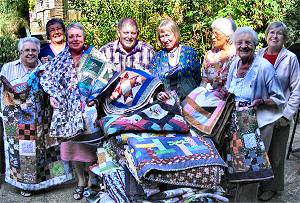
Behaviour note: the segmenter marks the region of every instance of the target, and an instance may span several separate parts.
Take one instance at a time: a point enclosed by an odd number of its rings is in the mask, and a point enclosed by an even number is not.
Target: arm
[[[290,95],[288,99],[285,107],[283,111],[283,116],[288,119],[291,120],[296,112],[298,111],[300,100],[300,68],[299,63],[296,56],[295,55],[292,57],[289,65],[291,69],[291,72],[289,78],[290,83],[289,84],[290,91]]]

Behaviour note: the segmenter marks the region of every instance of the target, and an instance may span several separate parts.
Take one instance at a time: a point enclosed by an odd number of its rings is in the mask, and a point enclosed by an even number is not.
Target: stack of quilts
[[[141,70],[127,69],[122,75],[111,97],[107,99],[104,105],[106,110],[107,116],[103,117],[98,123],[107,139],[109,144],[104,149],[107,153],[99,162],[101,166],[109,166],[109,162],[113,161],[119,168],[101,172],[109,194],[115,202],[134,202],[148,200],[152,202],[175,202],[185,200],[197,202],[205,201],[209,199],[224,201],[229,201],[219,194],[220,190],[219,184],[224,171],[225,163],[220,156],[211,139],[201,136],[190,130],[185,120],[181,114],[181,110],[174,97],[170,96],[168,100],[163,102],[157,101],[152,101],[154,93],[160,88],[161,82],[149,74]],[[107,154],[112,158],[107,158]]]

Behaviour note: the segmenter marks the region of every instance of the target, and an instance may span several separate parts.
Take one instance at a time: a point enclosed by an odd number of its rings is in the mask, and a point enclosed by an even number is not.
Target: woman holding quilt
[[[274,67],[266,60],[254,54],[255,48],[258,42],[257,34],[251,27],[239,27],[234,34],[234,43],[236,48],[236,52],[239,57],[231,64],[226,85],[226,89],[231,93],[235,95],[236,105],[235,109],[232,114],[231,123],[228,134],[229,142],[229,150],[227,155],[228,171],[229,181],[234,182],[238,184],[235,200],[237,202],[256,202],[257,196],[258,182],[262,180],[267,180],[273,177],[271,167],[266,154],[269,148],[275,121],[282,116],[282,108],[285,102],[284,97],[280,83],[276,75]]]
[[[180,31],[178,26],[173,20],[168,18],[161,21],[161,22],[157,29],[157,33],[158,43],[164,48],[155,54],[150,64],[149,69],[154,75],[161,79],[164,84],[166,91],[175,91],[180,99],[181,101],[195,88],[200,85],[201,78],[200,75],[200,60],[197,55],[196,51],[192,48],[188,46],[184,45],[180,43]],[[157,99],[161,100],[165,100],[169,98],[168,94],[165,92],[161,92],[157,95]]]
[[[223,100],[218,97],[224,90],[224,85],[225,85],[229,68],[235,56],[235,48],[233,42],[233,35],[235,28],[235,24],[231,19],[225,18],[219,18],[212,22],[212,42],[213,48],[206,53],[202,68],[202,76],[201,85],[192,91],[181,104],[183,110],[183,114],[187,122],[197,130],[209,136],[213,137],[216,144],[222,145],[221,135],[227,120],[233,107],[233,97],[229,96]]]
[[[46,69],[42,77],[41,81],[44,91],[50,95],[50,103],[53,108],[53,114],[50,129],[50,136],[57,137],[64,139],[73,139],[76,137],[83,137],[98,134],[100,129],[94,125],[97,115],[96,107],[88,105],[101,91],[109,78],[113,74],[114,66],[108,64],[101,60],[100,53],[94,47],[88,46],[84,46],[85,40],[85,34],[83,26],[78,23],[71,23],[67,28],[66,35],[68,46],[51,61],[47,64]],[[85,175],[85,169],[96,161],[96,149],[89,145],[69,141],[61,143],[61,157],[63,160],[70,161],[74,164],[75,171],[78,180],[78,184],[74,191],[73,196],[75,200],[80,200],[83,196],[84,188],[93,186],[91,171],[87,179]]]
[[[43,67],[38,59],[38,54],[40,50],[40,41],[33,37],[21,38],[18,44],[18,48],[20,52],[20,59],[4,65],[1,71],[1,107],[3,116],[4,132],[5,158],[6,162],[5,181],[14,186],[21,189],[21,195],[25,197],[31,196],[33,191],[44,189],[54,185],[60,184],[72,179],[72,173],[67,162],[60,161],[60,148],[56,138],[50,138],[48,132],[48,125],[50,121],[49,114],[49,106],[43,91],[39,84],[39,76]]]

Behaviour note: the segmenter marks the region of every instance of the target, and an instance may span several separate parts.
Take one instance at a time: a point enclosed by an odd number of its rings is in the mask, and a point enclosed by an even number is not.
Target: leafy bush
[[[219,17],[229,17],[233,18],[237,26],[251,26],[258,32],[261,43],[259,45],[261,48],[264,37],[264,31],[268,23],[275,20],[278,20],[286,22],[290,21],[291,11],[293,8],[295,13],[299,12],[295,9],[295,4],[300,3],[296,0],[200,0],[106,0],[101,1],[95,0],[71,0],[73,7],[81,12],[81,17],[80,22],[85,26],[87,33],[87,43],[93,44],[99,47],[116,38],[116,24],[121,18],[130,17],[137,20],[140,30],[139,38],[147,42],[153,46],[155,50],[161,49],[156,42],[156,28],[162,18],[168,16],[174,19],[179,25],[181,32],[182,41],[190,45],[198,50],[202,54],[211,47],[211,31],[210,26],[213,20]],[[289,41],[290,44],[294,42],[297,35],[297,28],[290,26],[291,35],[296,36]],[[299,18],[293,25],[299,21]]]
[[[0,67],[5,63],[18,59],[19,54],[16,47],[17,41],[9,37],[0,36],[0,45],[1,49],[0,56]]]

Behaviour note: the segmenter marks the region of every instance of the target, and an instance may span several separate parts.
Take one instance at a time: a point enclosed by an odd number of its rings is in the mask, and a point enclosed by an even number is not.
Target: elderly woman
[[[258,181],[272,178],[272,172],[264,150],[268,150],[272,137],[274,122],[282,116],[282,107],[284,103],[284,97],[279,80],[276,75],[274,67],[266,60],[261,57],[254,54],[255,48],[258,42],[258,38],[256,33],[251,27],[239,27],[234,34],[234,43],[236,48],[236,52],[239,57],[231,64],[226,85],[226,89],[231,93],[235,95],[236,107],[234,121],[238,120],[238,116],[243,115],[238,124],[233,128],[234,132],[229,136],[230,140],[231,153],[227,157],[227,161],[231,161],[231,167],[229,166],[229,174],[237,179],[233,181],[238,183],[237,193],[235,198],[236,202],[255,202],[257,198]],[[255,133],[256,124],[261,133]],[[233,121],[232,125],[237,124]],[[262,142],[258,141],[262,138]]]
[[[232,97],[224,99],[227,103],[220,99],[220,91],[222,94],[227,77],[229,67],[235,55],[235,48],[233,44],[232,37],[236,26],[232,20],[225,18],[218,18],[212,24],[212,36],[213,48],[206,53],[203,64],[201,85],[190,93],[181,104],[183,110],[183,114],[187,122],[193,127],[200,132],[213,137],[216,144],[221,145],[221,135],[232,108]],[[224,125],[218,125],[223,123]]]
[[[50,61],[52,59],[65,48],[66,44],[64,40],[65,25],[64,24],[63,20],[55,18],[49,20],[46,25],[46,34],[48,38],[49,40],[50,38],[50,43],[46,44],[41,50],[39,54],[39,59],[43,62],[41,63],[46,63]]]
[[[179,28],[175,22],[171,19],[165,19],[160,22],[157,31],[158,43],[164,48],[155,54],[149,66],[149,70],[163,81],[166,91],[175,91],[181,100],[185,98],[193,89],[200,85],[201,78],[200,73],[200,61],[195,50],[188,46],[184,45],[180,43],[180,32]],[[165,100],[170,96],[165,92],[160,92],[157,97],[160,100]]]
[[[285,48],[283,46],[287,39],[288,30],[285,24],[281,22],[273,22],[266,28],[265,36],[268,46],[258,51],[258,55],[268,60],[274,67],[277,75],[281,83],[285,97],[285,104],[282,117],[275,122],[275,128],[268,153],[274,174],[274,179],[270,181],[262,183],[260,189],[262,193],[258,198],[265,201],[272,199],[277,192],[284,190],[284,167],[285,155],[289,134],[290,126],[290,122],[298,109],[300,101],[300,67],[296,55]]]
[[[112,66],[107,66],[107,63],[100,60],[100,52],[91,46],[84,46],[85,40],[85,34],[83,26],[78,23],[72,23],[67,27],[66,34],[68,46],[50,62],[46,65],[46,70],[41,79],[41,83],[45,92],[50,95],[50,103],[53,108],[53,114],[50,129],[50,136],[57,137],[64,139],[71,139],[80,135],[95,134],[99,133],[99,129],[95,127],[93,122],[97,116],[97,112],[94,106],[86,106],[89,102],[91,89],[84,89],[92,85],[91,83],[95,84],[97,89],[102,83],[95,80],[97,76],[112,75]],[[74,191],[73,196],[76,201],[83,197],[83,192],[85,187],[90,187],[93,185],[91,172],[89,172],[88,181],[85,175],[85,169],[96,161],[96,149],[89,145],[70,141],[61,143],[61,159],[68,161],[72,161],[78,180],[78,184]],[[108,74],[102,74],[103,69],[109,71]],[[100,81],[104,81],[103,77]]]
[[[40,67],[36,67],[41,64],[38,59],[38,54],[40,50],[40,41],[33,37],[21,38],[18,45],[20,53],[20,59],[4,65],[1,71],[1,83],[2,87],[1,96],[2,111],[5,131],[4,141],[5,145],[5,154],[6,164],[5,181],[14,186],[21,189],[21,195],[26,197],[31,196],[32,192],[65,182],[72,178],[72,174],[67,163],[60,160],[59,155],[59,143],[53,138],[49,138],[47,130],[47,123],[48,117],[49,109],[42,90],[39,85],[39,77]]]
[[[201,86],[206,87],[207,90],[215,90],[215,95],[222,89],[226,82],[229,67],[235,55],[235,48],[233,44],[233,34],[235,30],[235,25],[233,21],[227,18],[219,18],[214,21],[211,26],[212,28],[212,38],[213,48],[206,53],[205,58],[203,64],[202,77]]]

